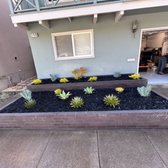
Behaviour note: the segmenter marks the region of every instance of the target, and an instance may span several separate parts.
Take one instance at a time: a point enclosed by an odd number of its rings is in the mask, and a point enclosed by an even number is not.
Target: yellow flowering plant
[[[57,89],[53,92],[57,95],[60,95],[62,91],[61,89]]]
[[[97,77],[95,76],[91,77],[87,80],[90,82],[94,82],[97,81]]]
[[[66,78],[62,78],[58,81],[60,81],[60,83],[68,83],[70,81]]]
[[[123,87],[116,87],[115,90],[116,92],[121,93],[125,90],[124,89]]]
[[[42,82],[42,80],[38,79],[34,79],[32,82],[32,84],[37,85],[41,84]]]
[[[135,80],[137,80],[141,78],[141,75],[137,73],[135,73],[131,75],[128,77]]]

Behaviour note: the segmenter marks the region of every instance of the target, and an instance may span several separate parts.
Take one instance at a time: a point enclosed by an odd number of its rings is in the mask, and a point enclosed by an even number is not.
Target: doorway
[[[140,47],[139,66],[139,72],[141,75],[143,77],[147,79],[148,79],[149,84],[161,84],[168,83],[168,63],[164,70],[164,74],[161,75],[156,72],[158,65],[159,60],[162,52],[162,45],[168,32],[168,27],[166,28],[159,28],[147,29],[143,29],[141,33],[141,43]]]

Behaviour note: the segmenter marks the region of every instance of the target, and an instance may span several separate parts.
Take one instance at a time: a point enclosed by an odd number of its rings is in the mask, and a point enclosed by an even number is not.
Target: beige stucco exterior
[[[0,15],[0,63],[0,90],[6,87],[9,83],[7,79],[8,78],[10,77],[13,83],[17,83],[18,82],[34,75],[35,75],[35,70],[31,51],[26,31],[23,30],[19,28],[15,28],[12,23],[11,21],[9,9],[7,0],[0,0],[0,6],[1,10]]]

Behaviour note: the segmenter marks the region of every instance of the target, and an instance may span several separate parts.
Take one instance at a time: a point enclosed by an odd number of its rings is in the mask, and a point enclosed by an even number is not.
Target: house
[[[9,15],[9,11],[8,2],[5,0],[1,0],[0,3],[1,12],[0,13],[0,22],[1,20],[0,27],[0,90],[4,89],[10,85],[16,84],[17,83],[27,78],[31,77],[35,75],[35,70],[31,51],[30,46],[27,35],[27,33],[21,29],[16,30],[11,22],[11,19]]]
[[[116,72],[125,73],[134,73],[139,71],[139,67],[142,37],[145,31],[160,30],[164,30],[168,29],[168,1],[166,0],[158,1],[160,0],[33,0],[9,0],[9,4],[11,12],[11,18],[15,27],[20,27],[27,30],[32,51],[38,78],[48,78],[50,74],[56,74],[62,77],[66,77],[71,76],[72,69],[80,67],[86,67],[88,70],[88,75],[97,75],[112,74]]]

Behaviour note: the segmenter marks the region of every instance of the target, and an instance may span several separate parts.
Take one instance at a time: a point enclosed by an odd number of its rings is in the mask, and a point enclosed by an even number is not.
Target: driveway
[[[91,130],[69,131],[47,131],[41,130],[37,131],[29,130],[0,130],[0,168],[168,168],[168,130],[164,129],[140,129],[135,130],[121,129],[114,129],[112,130]]]

